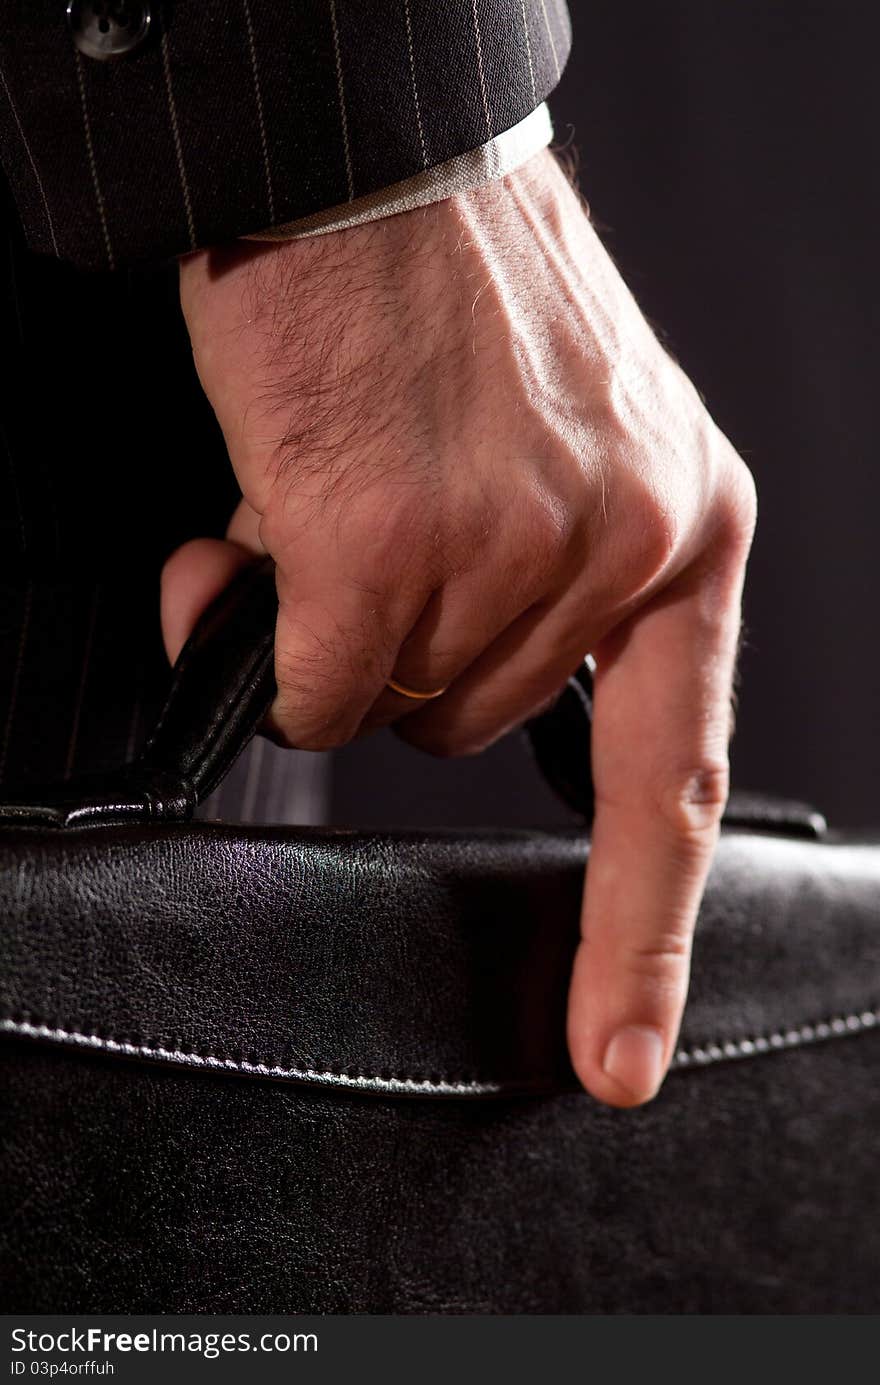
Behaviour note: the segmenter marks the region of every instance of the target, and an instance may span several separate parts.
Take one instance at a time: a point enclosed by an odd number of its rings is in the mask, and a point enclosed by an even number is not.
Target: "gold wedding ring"
[[[447,689],[448,685],[429,691],[422,691],[409,688],[393,679],[389,678],[386,685],[395,692],[409,699],[424,701],[435,699],[442,695]]]

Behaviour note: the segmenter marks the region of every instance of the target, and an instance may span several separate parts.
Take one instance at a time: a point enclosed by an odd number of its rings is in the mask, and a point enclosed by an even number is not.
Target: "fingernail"
[[[647,1026],[633,1025],[621,1028],[613,1037],[606,1048],[603,1065],[603,1072],[622,1086],[638,1102],[647,1101],[655,1095],[661,1084],[664,1074],[663,1058],[664,1054],[664,1038],[657,1029]]]

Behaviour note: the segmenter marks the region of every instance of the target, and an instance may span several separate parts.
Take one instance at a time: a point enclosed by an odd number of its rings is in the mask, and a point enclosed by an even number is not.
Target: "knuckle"
[[[716,833],[726,806],[729,788],[729,772],[727,760],[706,760],[696,766],[671,776],[661,784],[655,800],[658,813],[679,841],[700,850],[710,844]]]
[[[708,514],[707,530],[712,549],[738,568],[743,565],[753,538],[757,520],[757,493],[753,476],[744,462],[728,445],[729,461],[717,490],[713,505]]]
[[[533,566],[545,569],[552,569],[567,546],[572,528],[572,516],[570,507],[562,497],[537,489],[531,489],[521,510],[524,517],[521,535],[521,540],[526,560],[531,560]]]
[[[357,551],[359,565],[378,581],[392,585],[401,572],[425,561],[432,547],[427,541],[430,531],[432,508],[420,485],[409,488],[392,485],[381,485],[375,487],[348,508],[343,520],[345,541],[350,550]]]
[[[643,550],[647,564],[652,575],[660,573],[666,569],[677,553],[681,543],[681,524],[677,513],[672,507],[662,504],[658,498],[653,498],[647,506]]]
[[[595,599],[612,607],[628,603],[654,584],[667,571],[681,548],[686,519],[680,512],[672,496],[664,496],[661,489],[622,469],[612,469],[609,476],[602,470],[593,472],[588,479],[580,508],[575,514],[563,539],[573,553],[581,574],[588,574],[589,585]],[[650,475],[650,467],[647,462],[642,470]]]
[[[437,502],[433,487],[419,480],[404,482],[389,464],[383,472],[380,459],[370,458],[369,465],[359,457],[330,457],[319,475],[314,478],[302,462],[276,485],[263,509],[259,527],[260,540],[282,568],[289,553],[296,569],[304,543],[313,550],[316,538],[324,540],[350,568],[376,582],[391,585],[396,574],[426,560],[432,551],[431,530],[436,527]]]
[[[499,508],[495,497],[469,495],[447,499],[442,508],[437,527],[448,556],[448,565],[451,570],[459,573],[472,571],[482,566],[500,528]]]
[[[756,485],[751,472],[742,459],[736,457],[730,481],[729,508],[731,525],[734,537],[745,542],[747,547],[750,543],[756,526],[758,506]]]
[[[680,548],[682,521],[673,504],[664,502],[658,494],[643,491],[633,497],[628,505],[627,520],[628,542],[620,572],[625,573],[628,589],[634,594],[653,584],[669,568]]]

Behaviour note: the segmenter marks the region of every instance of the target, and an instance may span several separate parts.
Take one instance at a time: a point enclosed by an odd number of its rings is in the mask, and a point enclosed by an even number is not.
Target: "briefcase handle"
[[[139,756],[130,764],[103,775],[24,792],[0,806],[0,823],[65,827],[97,823],[159,821],[186,821],[223,779],[264,720],[275,696],[274,640],[277,605],[274,563],[264,558],[244,568],[202,615],[176,661],[165,705]],[[532,726],[531,737],[539,760],[550,780],[579,812],[589,815],[592,800],[589,767],[589,676],[585,667],[582,683],[575,680],[566,696]]]
[[[176,661],[165,705],[138,758],[112,773],[21,793],[0,806],[0,824],[66,827],[89,824],[150,821],[185,822],[220,783],[262,723],[275,696],[274,640],[277,604],[274,563],[263,558],[245,567],[202,615]],[[591,665],[587,659],[570,679],[553,705],[525,727],[538,764],[548,783],[577,815],[589,822],[593,811],[590,748],[592,701]],[[732,798],[725,818],[728,822],[815,837],[825,829],[821,816],[808,806],[753,796]]]
[[[165,707],[143,750],[142,759],[158,774],[187,783],[192,806],[204,800],[219,784],[262,723],[275,696],[274,641],[277,601],[274,566],[271,559],[262,559],[243,570],[203,614],[177,661]],[[553,788],[582,816],[592,816],[592,789],[589,758],[591,680],[587,663],[571,681],[556,704],[530,724],[529,733],[538,763]]]

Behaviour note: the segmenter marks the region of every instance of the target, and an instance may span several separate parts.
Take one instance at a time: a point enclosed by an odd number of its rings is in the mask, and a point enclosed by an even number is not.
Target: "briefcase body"
[[[0,1039],[3,1304],[13,1312],[476,1313],[844,1313],[879,1309],[880,1231],[876,1170],[880,1122],[880,846],[831,835],[817,817],[794,806],[739,801],[725,826],[698,925],[691,992],[674,1066],[654,1103],[631,1112],[605,1109],[577,1087],[564,1048],[565,1001],[589,839],[586,830],[419,834],[249,828],[182,820],[223,772],[271,697],[269,599],[257,583],[203,625],[180,664],[164,718],[140,761],[116,778],[7,803],[0,832]],[[539,727],[534,740],[550,777],[561,781],[585,699],[581,687]]]

